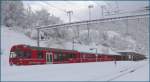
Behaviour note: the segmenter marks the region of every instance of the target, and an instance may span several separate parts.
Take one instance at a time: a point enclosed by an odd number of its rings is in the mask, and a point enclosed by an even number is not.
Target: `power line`
[[[54,8],[66,13],[68,11],[63,9],[62,9],[51,4],[44,1],[43,3],[44,3]]]
[[[140,12],[144,12],[144,9],[140,9],[132,11],[128,11],[122,10],[123,11],[119,10],[119,12],[118,14],[124,14],[131,13]],[[117,14],[112,12],[117,12],[115,11],[111,11],[110,13],[113,13],[111,14],[108,15],[115,15]],[[106,13],[108,12],[103,12]],[[106,16],[108,16],[107,14]]]
[[[91,20],[79,21],[70,23],[58,24],[54,25],[42,26],[37,26],[39,30],[40,29],[52,28],[56,28],[58,26],[63,26],[72,25],[77,24],[75,25],[80,24],[86,24],[90,22],[94,22],[103,21],[112,20],[121,19],[132,18],[130,17],[134,18],[132,17],[138,17],[149,16],[150,14],[144,14],[140,15],[135,15],[123,16],[117,17],[105,18],[101,19]]]
[[[66,10],[55,6],[49,3],[45,2],[43,2],[43,3],[48,5],[54,8],[59,10],[60,11],[64,12],[66,14],[67,12],[67,15],[69,11]],[[72,14],[74,18],[76,18],[80,20],[80,17],[75,16]],[[72,10],[72,12],[73,12],[73,11]],[[69,18],[69,20],[70,20],[70,19]]]

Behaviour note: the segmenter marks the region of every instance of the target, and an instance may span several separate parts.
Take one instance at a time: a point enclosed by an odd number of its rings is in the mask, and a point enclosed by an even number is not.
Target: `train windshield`
[[[18,58],[31,58],[31,52],[29,51],[25,51],[21,50],[23,51],[19,50],[21,51],[16,51],[16,54]]]
[[[25,50],[18,49],[14,50],[14,51],[10,53],[10,57],[13,58],[31,58],[31,51],[27,50],[29,51],[26,50],[25,52]]]

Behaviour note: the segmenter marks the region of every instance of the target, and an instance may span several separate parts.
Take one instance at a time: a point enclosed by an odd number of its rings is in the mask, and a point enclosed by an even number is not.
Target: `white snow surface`
[[[9,28],[2,27],[1,30],[1,47],[2,51],[1,58],[1,80],[4,81],[149,81],[149,62],[145,60],[145,61],[134,62],[130,61],[117,61],[116,64],[112,61],[113,62],[98,62],[82,63],[62,64],[54,64],[40,65],[20,66],[9,66],[8,59],[9,61],[9,52],[12,45],[19,44],[26,44],[35,46],[37,42],[30,39],[23,34],[19,33],[9,29]]]
[[[14,31],[10,28],[12,27],[8,28],[6,26],[6,29],[3,25],[1,28],[1,49],[3,50],[2,53],[4,52],[4,54],[10,54],[6,52],[11,50],[9,49],[14,45],[19,44],[23,44],[36,45],[35,43],[36,42],[27,37],[22,33],[23,34]]]

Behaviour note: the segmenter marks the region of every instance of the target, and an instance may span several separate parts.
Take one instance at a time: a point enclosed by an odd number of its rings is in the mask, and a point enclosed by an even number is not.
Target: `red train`
[[[115,61],[128,60],[128,56],[124,55],[115,55],[101,54],[97,54],[97,55],[93,53],[87,53],[81,52],[74,50],[68,50],[52,48],[38,47],[31,46],[27,45],[16,45],[12,47],[10,51],[9,62],[10,65],[26,65],[43,64],[53,64],[70,63],[77,63],[88,62],[92,62],[109,61]]]

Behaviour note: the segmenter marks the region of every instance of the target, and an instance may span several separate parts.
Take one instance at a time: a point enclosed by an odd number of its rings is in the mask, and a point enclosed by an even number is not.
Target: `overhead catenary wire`
[[[66,10],[58,9],[61,11],[65,13],[66,13]],[[52,5],[54,8],[59,9],[57,8]],[[87,23],[90,22],[92,21],[87,21]],[[69,24],[68,23],[68,25],[69,25]],[[70,23],[70,25],[71,25],[71,24]],[[54,28],[55,28],[55,27],[54,26]]]
[[[60,24],[53,25],[43,26],[37,26],[37,31],[39,32],[41,28],[42,29],[51,29],[58,28],[60,26],[69,26],[78,25],[91,23],[103,21],[113,20],[122,19],[132,18],[135,17],[135,18],[138,17],[144,17],[142,16],[146,17],[144,16],[149,16],[149,14],[141,14],[143,15],[138,15],[124,16],[120,17],[106,18],[101,19],[91,20],[81,21],[68,23]],[[38,41],[37,42],[39,47],[39,33],[38,34]]]
[[[64,13],[65,14],[69,13],[68,12],[68,10],[57,7],[51,4],[44,1],[43,3],[48,5]],[[75,16],[72,14],[73,17],[80,20],[80,17]]]
[[[132,17],[146,16],[149,16],[149,14],[144,14],[140,15],[136,15],[126,16],[116,17],[106,18],[93,20],[80,21],[68,23],[60,24],[53,25],[43,26],[37,26],[37,29],[43,29],[50,28],[48,29],[52,28],[56,28],[57,26],[61,26],[74,25],[75,24],[76,25],[85,23],[86,25],[88,21],[89,22],[95,22],[102,21],[111,20],[120,19],[124,19]]]
[[[68,11],[63,9],[62,9],[53,5],[49,3],[44,1],[43,3],[48,5],[58,10],[66,13]]]
[[[102,17],[106,15],[104,14],[113,15],[112,13],[118,14],[121,10],[119,8],[119,3],[116,1],[115,0],[116,10],[112,10],[111,8],[113,7],[109,4],[111,3],[104,2],[106,3],[106,5],[102,5],[97,3],[98,2],[95,2],[97,6],[100,6],[102,11],[101,10],[102,16]],[[111,9],[111,10],[110,11],[110,9]]]
[[[64,9],[62,9],[51,4],[44,2],[43,3],[48,5],[56,9],[57,9],[62,12],[68,15],[69,17],[69,23],[71,23],[71,16],[73,12],[74,11],[68,11]],[[40,42],[39,39],[40,37],[39,33],[40,29],[37,29],[38,35],[38,41],[37,42],[38,46],[40,46]],[[75,18],[77,18],[76,16]]]

